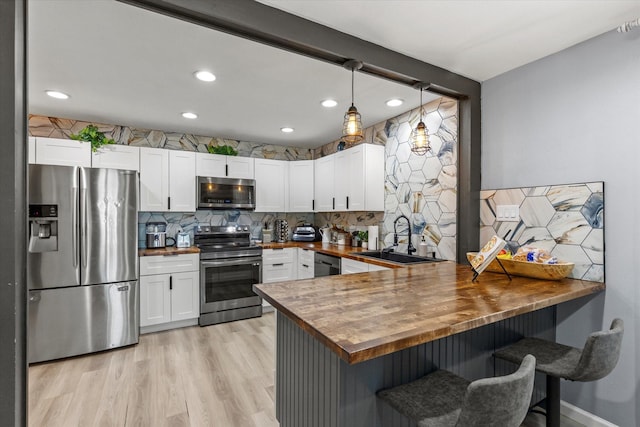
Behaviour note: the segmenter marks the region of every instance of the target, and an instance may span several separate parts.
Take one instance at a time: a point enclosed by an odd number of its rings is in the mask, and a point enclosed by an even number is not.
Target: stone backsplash
[[[529,246],[547,250],[561,261],[574,262],[575,266],[570,277],[592,281],[605,282],[604,253],[604,182],[590,182],[588,183],[491,190],[482,190],[480,196],[480,248],[494,235],[509,241],[510,247]],[[497,205],[519,205],[519,218],[515,221],[496,221],[496,209]]]

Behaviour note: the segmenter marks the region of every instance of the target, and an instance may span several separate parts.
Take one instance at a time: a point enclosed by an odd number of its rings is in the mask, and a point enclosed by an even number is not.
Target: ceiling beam
[[[480,83],[455,73],[317,23],[251,0],[118,0],[125,3],[144,8],[196,24],[341,66],[348,60],[353,59],[363,62],[363,66],[359,71],[411,86],[421,83],[429,84],[429,91],[458,99],[459,111],[458,159],[457,258],[460,262],[466,262],[466,252],[477,250],[479,245],[479,207],[481,138],[480,125]]]

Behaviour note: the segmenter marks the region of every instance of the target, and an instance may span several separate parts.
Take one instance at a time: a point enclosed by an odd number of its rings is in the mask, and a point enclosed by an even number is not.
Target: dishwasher
[[[340,267],[340,257],[332,256],[315,252],[314,259],[314,277],[320,277],[334,275],[339,275],[341,270]]]

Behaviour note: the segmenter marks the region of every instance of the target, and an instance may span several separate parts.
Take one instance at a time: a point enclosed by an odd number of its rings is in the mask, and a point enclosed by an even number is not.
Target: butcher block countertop
[[[514,276],[510,282],[505,274],[484,272],[475,282],[471,282],[472,272],[469,266],[447,262],[411,266],[389,270],[277,283],[254,285],[254,290],[279,311],[350,364],[354,364],[515,316],[551,306],[604,290],[606,284],[570,279],[551,281]]]
[[[313,250],[313,251],[343,258],[347,258],[390,268],[403,268],[406,266],[401,264],[379,260],[374,258],[358,256],[357,252],[366,252],[371,250],[369,249],[364,249],[360,247],[356,247],[318,242],[296,242],[290,241],[285,243],[259,243],[258,245],[265,249],[275,249],[292,247],[296,247]]]
[[[168,255],[191,254],[199,254],[200,252],[199,248],[195,246],[192,246],[187,248],[168,247],[162,248],[142,248],[138,249],[138,254],[140,257],[147,256],[163,256]]]

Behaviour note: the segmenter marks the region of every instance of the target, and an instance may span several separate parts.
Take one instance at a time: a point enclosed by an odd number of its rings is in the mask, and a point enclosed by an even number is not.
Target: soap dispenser
[[[421,236],[421,241],[418,246],[418,255],[424,257],[426,257],[428,254],[428,245],[426,241],[425,240],[425,236]]]

